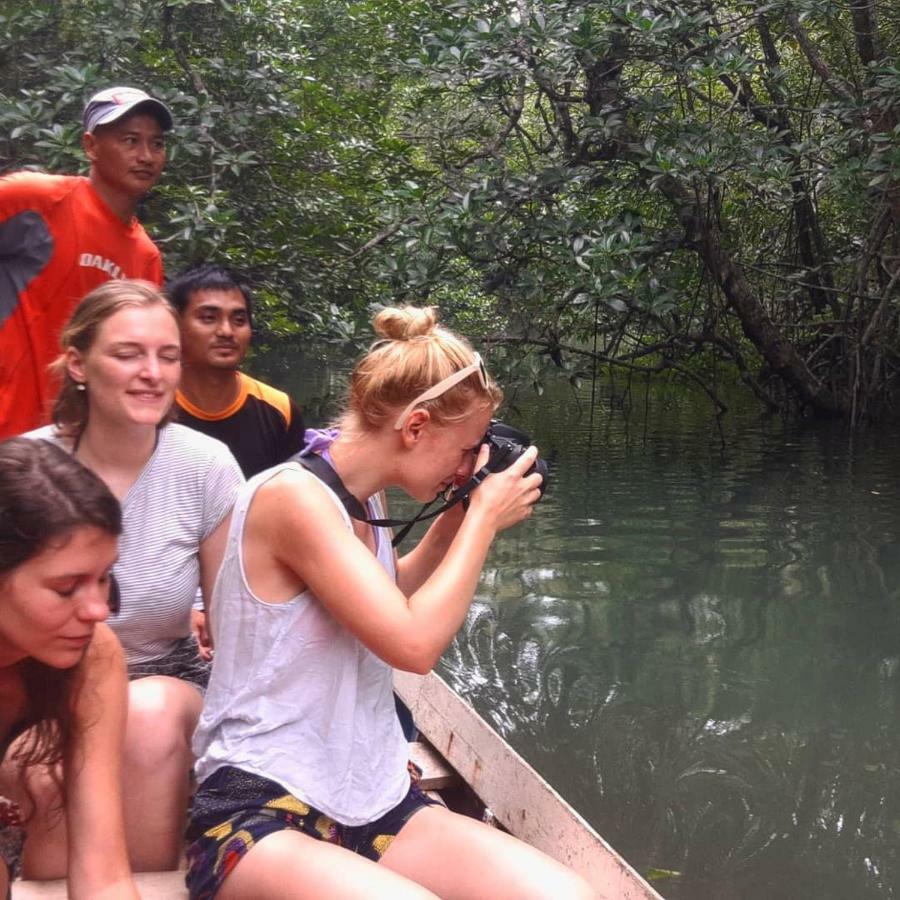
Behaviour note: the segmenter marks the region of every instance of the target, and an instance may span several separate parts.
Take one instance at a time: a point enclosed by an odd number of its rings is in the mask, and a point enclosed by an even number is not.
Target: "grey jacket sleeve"
[[[12,314],[18,303],[19,295],[47,264],[53,254],[53,240],[43,216],[33,210],[25,210],[0,223],[0,326]]]

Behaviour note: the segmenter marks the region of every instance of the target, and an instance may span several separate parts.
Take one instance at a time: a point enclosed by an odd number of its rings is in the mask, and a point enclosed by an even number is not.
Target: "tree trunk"
[[[722,234],[714,220],[707,216],[704,209],[672,178],[660,185],[668,199],[675,205],[689,245],[695,250],[741,323],[742,330],[771,368],[796,394],[802,403],[823,416],[847,416],[850,408],[845,400],[838,397],[812,373],[791,342],[783,335],[770,318],[740,268],[723,246]]]

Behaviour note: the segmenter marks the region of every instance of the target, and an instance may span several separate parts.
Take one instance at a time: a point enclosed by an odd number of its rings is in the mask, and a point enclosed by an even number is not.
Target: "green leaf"
[[[649,882],[657,882],[682,877],[682,873],[676,870],[671,870],[653,867],[646,869],[645,876]]]

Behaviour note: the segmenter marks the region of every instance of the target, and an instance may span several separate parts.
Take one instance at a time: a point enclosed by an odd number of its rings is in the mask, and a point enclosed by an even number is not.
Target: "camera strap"
[[[426,512],[440,497],[426,503],[414,517],[408,520],[388,518],[378,519],[370,519],[362,503],[346,487],[335,469],[321,455],[311,454],[304,456],[296,453],[290,460],[300,464],[330,488],[338,497],[351,517],[377,527],[402,527],[392,540],[392,546],[396,547],[407,535],[413,526],[421,521],[426,521],[439,515],[465,499],[468,495],[490,472],[486,467],[473,474],[465,483],[454,491],[442,506],[430,512]]]

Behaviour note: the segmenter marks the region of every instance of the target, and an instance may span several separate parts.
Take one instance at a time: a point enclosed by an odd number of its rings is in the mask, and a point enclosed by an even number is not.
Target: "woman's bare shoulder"
[[[348,531],[345,515],[332,494],[315,475],[298,467],[289,467],[276,474],[259,487],[248,512],[245,533],[252,541],[265,544],[272,556],[295,570],[323,537],[334,542]]]
[[[93,637],[87,648],[82,664],[82,681],[95,683],[111,677],[125,677],[126,666],[124,652],[118,639],[110,627],[103,623],[96,625]]]
[[[260,486],[253,500],[253,506],[266,508],[267,512],[279,517],[290,516],[297,511],[321,512],[327,508],[337,513],[337,507],[329,491],[317,477],[310,472],[298,466],[290,466],[279,472]]]

